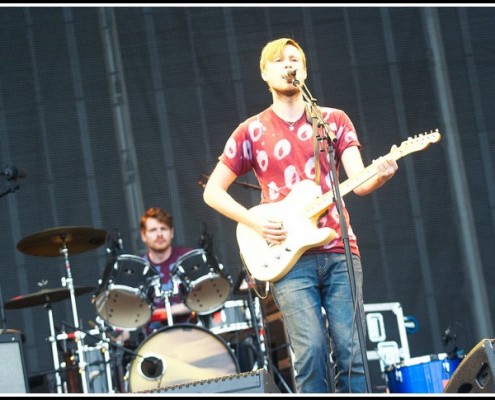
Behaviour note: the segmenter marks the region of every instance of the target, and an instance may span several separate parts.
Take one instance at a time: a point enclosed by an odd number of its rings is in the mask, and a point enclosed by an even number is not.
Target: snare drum
[[[105,269],[103,277],[99,282],[99,286],[93,300],[99,315],[112,326],[122,329],[137,329],[149,321],[153,310],[156,293],[160,286],[160,279],[158,271],[147,261],[141,257],[126,254],[122,254],[113,262],[109,263]]]
[[[388,386],[391,393],[442,393],[445,386],[457,367],[461,363],[461,358],[448,359],[446,353],[411,358],[396,366],[389,366],[386,370]]]
[[[249,333],[250,328],[253,326],[250,312],[247,301],[243,300],[232,300],[226,301],[221,309],[213,313],[202,318],[206,327],[214,334],[222,336],[228,342],[232,342],[239,338],[243,338],[245,333]]]
[[[232,281],[230,276],[225,274],[223,267],[211,253],[207,253],[202,249],[195,249],[178,258],[171,272],[180,279],[179,290],[180,294],[186,306],[200,315],[204,315],[212,312],[218,310],[231,294]]]

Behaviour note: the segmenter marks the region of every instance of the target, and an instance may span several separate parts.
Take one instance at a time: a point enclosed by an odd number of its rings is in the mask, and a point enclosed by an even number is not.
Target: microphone
[[[8,166],[4,167],[3,171],[0,171],[0,175],[6,176],[8,181],[9,180],[15,180],[19,178],[22,178],[26,177],[27,173],[23,168],[18,168],[14,165],[10,165],[12,166]]]
[[[285,76],[284,74],[283,77],[284,79],[288,79],[292,77],[293,78],[295,79],[297,74],[297,69],[291,70],[293,69],[288,69],[286,72]]]
[[[123,254],[124,250],[124,246],[120,231],[119,230],[115,230],[117,238],[116,239],[114,234],[109,235],[106,242],[107,244],[106,252],[114,258],[116,258],[118,255]]]
[[[297,69],[291,70],[293,69],[289,69],[287,72],[287,76],[291,76],[295,78],[297,73]]]

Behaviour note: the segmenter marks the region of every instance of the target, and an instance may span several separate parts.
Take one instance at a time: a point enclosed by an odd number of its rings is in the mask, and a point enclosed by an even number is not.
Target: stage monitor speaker
[[[495,356],[494,347],[495,339],[483,339],[468,353],[456,369],[444,389],[444,393],[495,393]]]
[[[13,333],[0,333],[0,360],[3,360],[0,364],[0,393],[29,393],[29,387],[25,367],[22,346],[22,338],[21,334]]]
[[[154,390],[139,392],[135,393],[226,393],[280,393],[280,391],[266,370],[260,369],[256,371],[243,373],[187,383],[174,385]]]

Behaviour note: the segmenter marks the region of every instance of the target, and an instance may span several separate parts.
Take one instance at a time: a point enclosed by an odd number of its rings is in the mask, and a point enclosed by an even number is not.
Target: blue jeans
[[[280,280],[271,285],[274,300],[282,314],[290,346],[294,356],[293,360],[296,388],[298,393],[327,393],[333,390],[343,393],[366,393],[366,382],[363,363],[355,321],[355,315],[345,254],[329,253],[318,254],[304,254],[287,274]],[[364,336],[365,328],[365,318],[362,293],[363,274],[360,258],[353,254],[352,259],[356,285],[356,295],[360,310]],[[334,385],[328,379],[332,375],[329,370],[331,356],[335,362]],[[351,382],[349,382],[349,371],[351,371]]]

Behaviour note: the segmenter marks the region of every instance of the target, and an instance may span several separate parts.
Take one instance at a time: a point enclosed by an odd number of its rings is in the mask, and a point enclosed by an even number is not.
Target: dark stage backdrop
[[[456,332],[458,346],[468,351],[483,337],[493,337],[495,270],[492,265],[495,258],[494,134],[489,134],[495,124],[495,9],[484,7],[461,8],[383,7],[297,7],[7,7],[0,9],[0,165],[26,168],[27,176],[17,180],[18,189],[2,175],[0,191],[16,190],[0,198],[1,296],[4,303],[15,296],[36,293],[44,286],[59,289],[70,271],[75,287],[96,287],[108,259],[105,245],[68,255],[69,270],[63,256],[35,256],[17,250],[18,242],[36,233],[61,227],[92,227],[122,237],[126,254],[141,253],[137,219],[147,206],[161,206],[175,215],[176,244],[196,247],[205,227],[212,238],[213,251],[235,282],[243,268],[235,238],[235,224],[207,207],[202,200],[202,184],[213,168],[229,134],[244,119],[268,106],[272,99],[258,71],[260,49],[271,39],[289,35],[301,43],[307,54],[309,74],[307,85],[319,105],[344,109],[356,124],[366,164],[412,136],[438,128],[443,140],[400,160],[396,178],[371,196],[360,198],[351,193],[345,197],[363,256],[365,303],[401,302],[405,314],[418,320],[418,330],[408,336],[411,357],[445,352],[442,335],[450,325]],[[7,328],[23,331],[28,373],[32,375],[53,369],[48,312],[41,304],[3,312]],[[79,325],[87,330],[97,315],[89,292],[76,297]],[[259,192],[241,183],[257,183],[248,175],[231,188],[232,195],[249,207],[259,203]],[[56,328],[75,322],[71,302],[67,299],[51,304]]]

